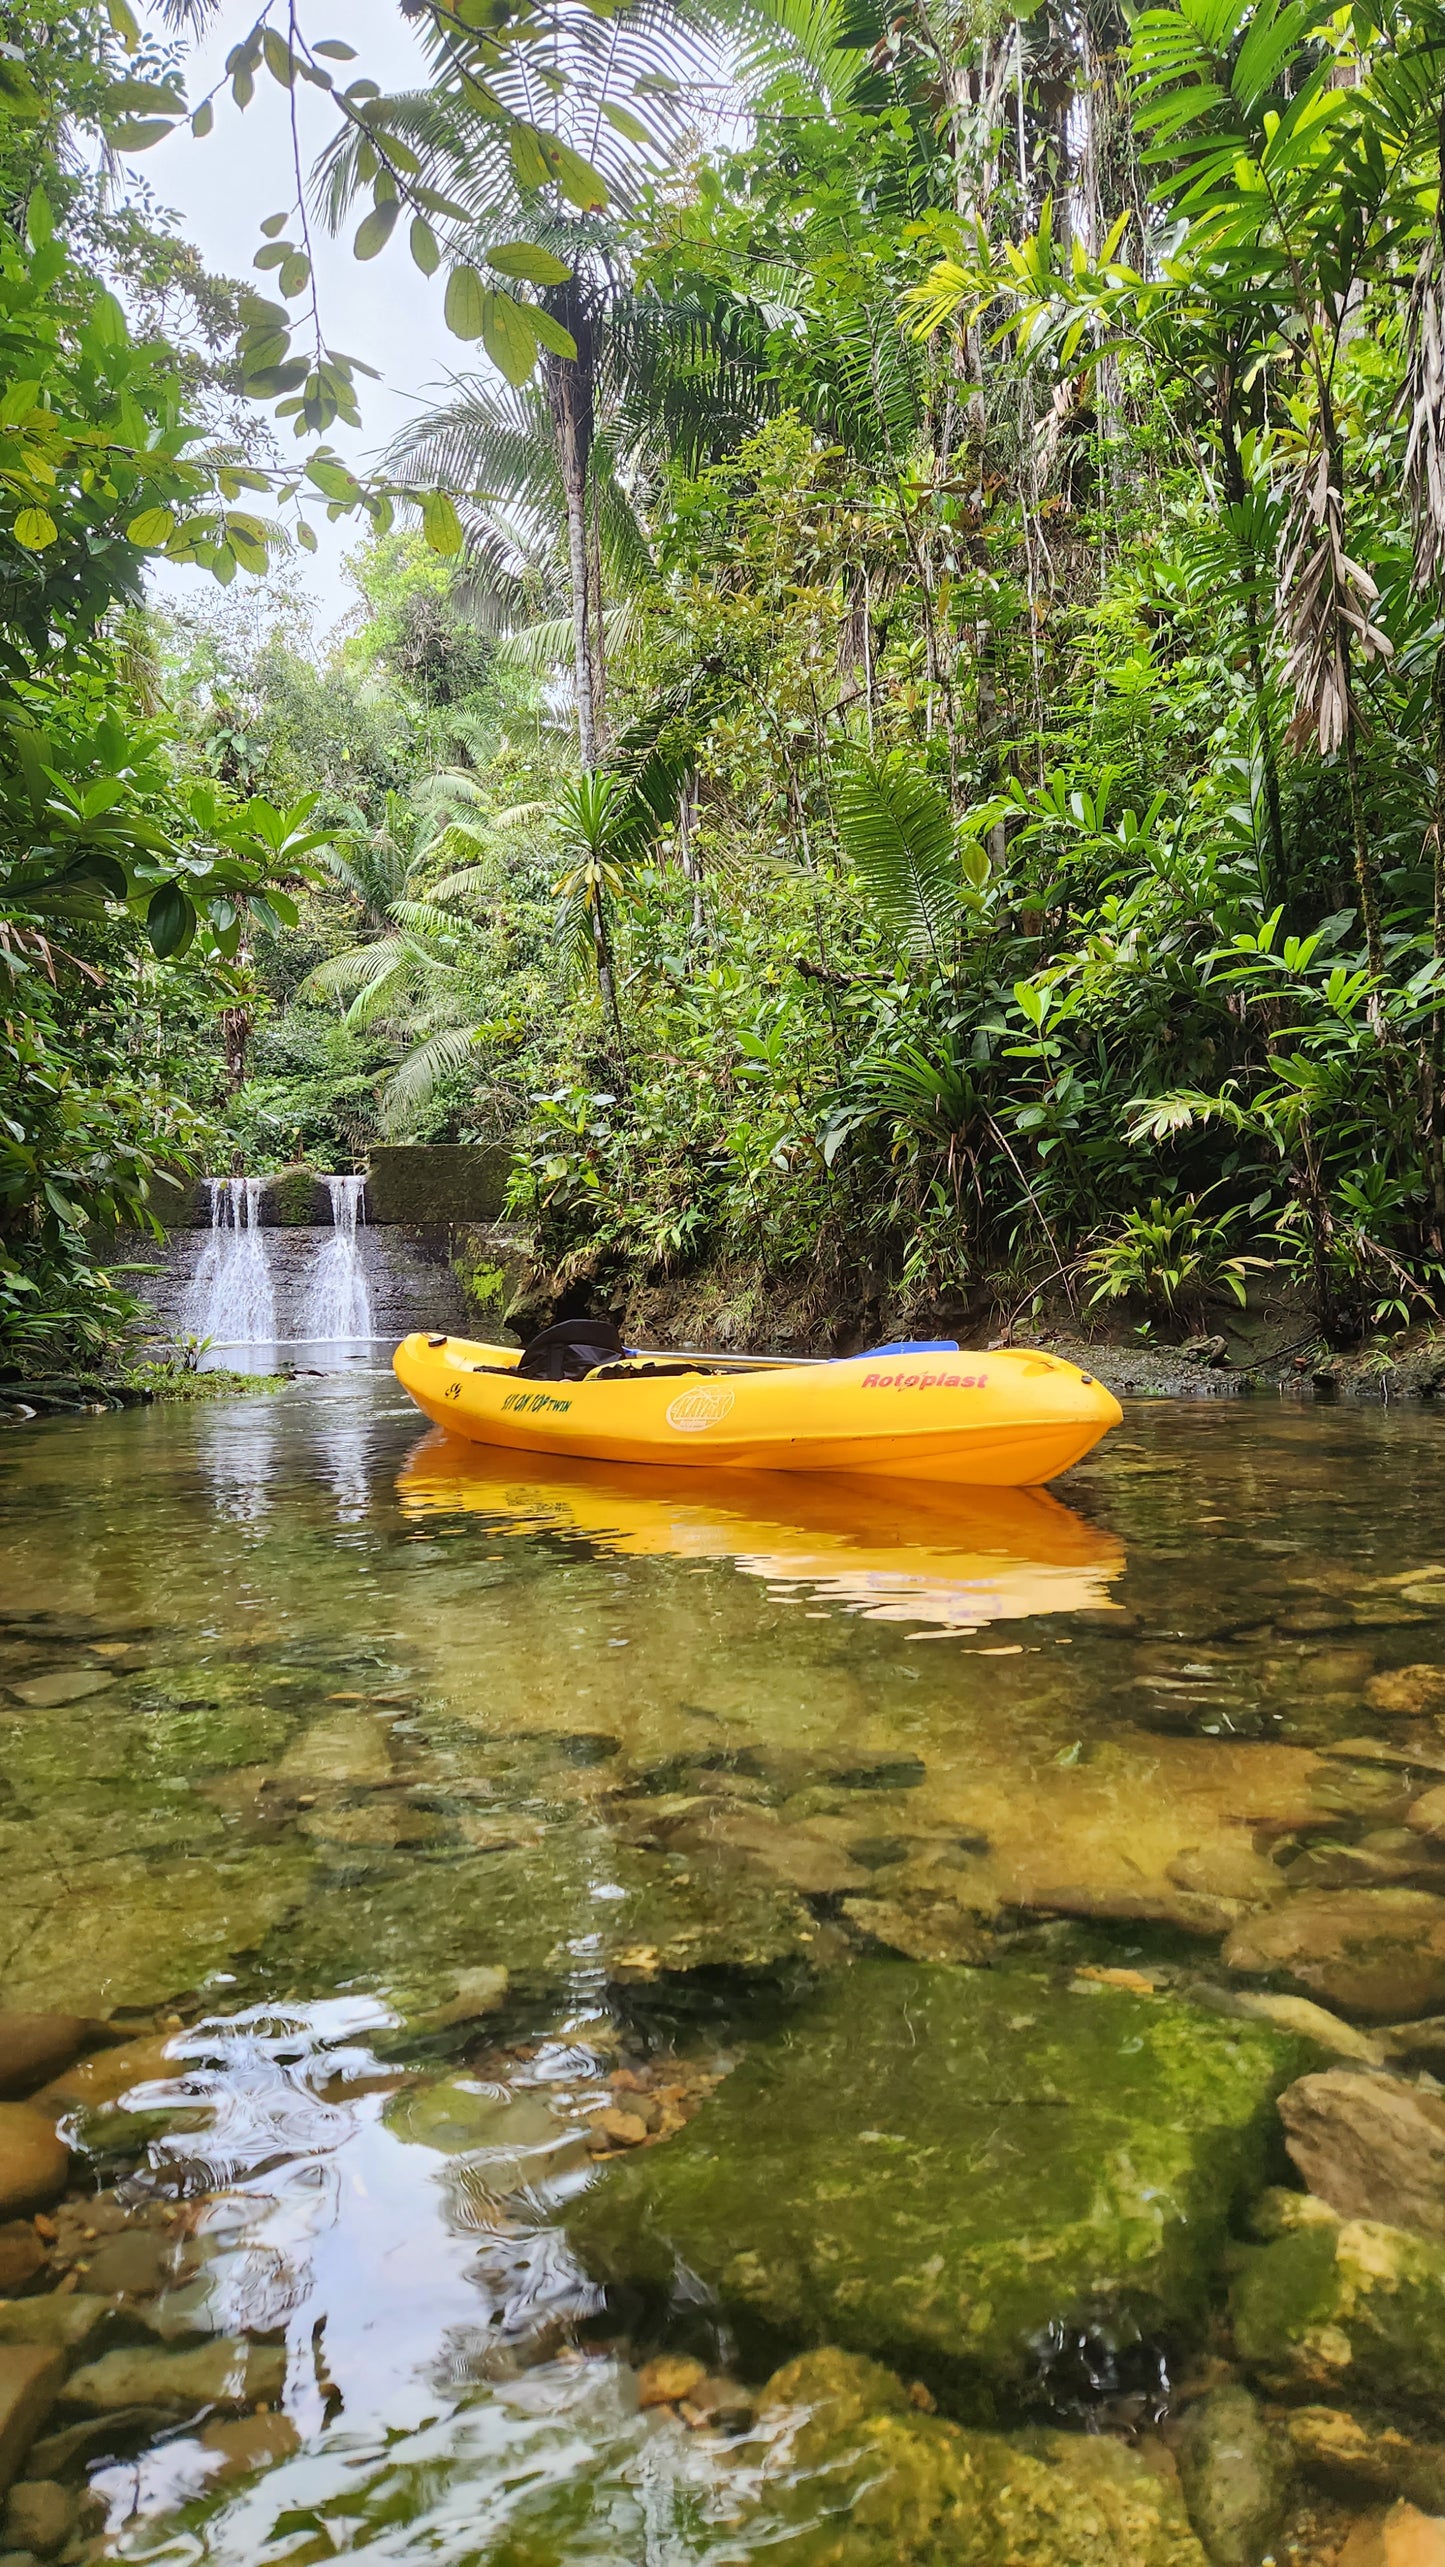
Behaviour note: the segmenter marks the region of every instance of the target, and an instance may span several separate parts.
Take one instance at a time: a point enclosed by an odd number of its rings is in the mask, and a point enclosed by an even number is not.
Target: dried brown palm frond
[[[1401,400],[1409,425],[1404,471],[1413,532],[1415,584],[1423,592],[1445,572],[1445,263],[1439,234],[1433,234],[1416,271],[1408,309],[1406,329],[1406,373]]]
[[[1393,645],[1369,614],[1379,592],[1368,572],[1345,550],[1343,505],[1326,453],[1321,447],[1304,460],[1281,535],[1276,605],[1289,647],[1283,675],[1295,703],[1288,734],[1291,747],[1303,748],[1313,736],[1324,755],[1340,749],[1353,716],[1349,662],[1352,643],[1368,658],[1392,657]]]

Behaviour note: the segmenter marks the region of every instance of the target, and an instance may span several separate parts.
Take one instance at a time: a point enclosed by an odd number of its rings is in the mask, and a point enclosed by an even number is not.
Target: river
[[[0,1445],[0,1994],[7,2009],[106,2018],[39,2095],[74,2150],[70,2189],[42,2218],[40,2268],[0,2308],[0,2343],[61,2342],[69,2366],[21,2485],[49,2487],[66,2557],[301,2563],[350,2549],[459,2567],[681,2567],[688,2561],[1189,2567],[1203,2504],[1181,2435],[1202,2392],[1243,2384],[1295,2478],[1274,2555],[1319,2559],[1385,2481],[1314,2470],[1298,2410],[1445,2443],[1445,2357],[1347,2345],[1346,2379],[1269,2298],[1303,2232],[1277,2096],[1301,2077],[1390,2065],[1393,2092],[1429,2097],[1445,2052],[1445,1848],[1420,1813],[1445,1774],[1445,1439],[1432,1413],[1234,1402],[1142,1406],[1056,1494],[900,1491],[510,1463],[429,1436],[388,1377],[354,1374],[232,1403],[33,1424]],[[1445,2243],[1430,2243],[1416,2336],[1445,2314]]]

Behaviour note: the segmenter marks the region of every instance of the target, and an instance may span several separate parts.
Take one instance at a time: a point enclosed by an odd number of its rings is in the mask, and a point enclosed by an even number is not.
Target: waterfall
[[[309,1277],[301,1334],[304,1341],[333,1343],[371,1339],[374,1326],[370,1297],[360,1258],[357,1231],[363,1212],[364,1177],[356,1175],[327,1176],[333,1231],[320,1250]]]
[[[265,1235],[260,1225],[260,1178],[207,1179],[211,1216],[210,1233],[188,1296],[185,1323],[188,1334],[208,1339],[219,1349],[273,1344],[277,1336],[276,1304]]]

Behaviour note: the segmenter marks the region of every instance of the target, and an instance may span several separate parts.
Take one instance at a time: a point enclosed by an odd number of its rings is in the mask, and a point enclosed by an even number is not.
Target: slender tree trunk
[[[1249,544],[1242,544],[1240,564],[1245,583],[1246,650],[1255,708],[1273,872],[1273,897],[1281,896],[1284,887],[1285,857],[1277,749],[1270,714],[1256,592],[1260,568]],[[1233,378],[1231,370],[1221,399],[1220,424],[1226,491],[1231,503],[1242,508],[1247,492],[1231,408]]]
[[[695,843],[694,832],[693,777],[689,774],[680,796],[678,828],[680,857],[684,873],[692,887],[692,926],[695,936],[702,937],[706,932],[706,916],[703,899],[702,870]]]
[[[627,1056],[616,986],[612,950],[605,914],[604,895],[599,886],[591,902],[591,919],[596,970],[603,1009],[612,1031],[618,1060],[620,1081],[625,1088],[628,1082]]]
[[[588,483],[593,427],[593,344],[585,303],[574,279],[565,287],[552,290],[544,299],[578,345],[575,361],[548,355],[544,360],[554,427],[557,461],[566,514],[580,764],[586,772],[595,769],[598,756],[589,566]]]
[[[591,658],[591,694],[596,748],[599,756],[605,756],[607,745],[606,693],[607,685],[605,634],[603,615],[603,585],[596,481],[594,475],[589,488],[588,559],[588,639]]]
[[[1423,1119],[1431,1194],[1430,1244],[1437,1256],[1445,1246],[1445,1009],[1436,1009],[1425,1051],[1425,1111]],[[1434,770],[1431,825],[1428,834],[1431,844],[1433,883],[1432,951],[1437,961],[1445,960],[1445,646],[1443,642],[1436,653],[1432,677],[1432,706],[1434,717]]]
[[[1368,842],[1358,759],[1357,722],[1351,685],[1347,702],[1344,741],[1346,770],[1354,851],[1354,863],[1369,970],[1376,984],[1382,983],[1385,969],[1378,877],[1374,856]],[[1380,1028],[1378,989],[1371,1001],[1372,1022]]]

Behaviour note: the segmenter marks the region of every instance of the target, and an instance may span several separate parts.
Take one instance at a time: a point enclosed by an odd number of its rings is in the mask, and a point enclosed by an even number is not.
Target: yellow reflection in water
[[[1109,1606],[1109,1586],[1126,1564],[1121,1544],[1042,1490],[975,1488],[730,1471],[702,1488],[697,1472],[501,1454],[435,1432],[414,1449],[397,1480],[403,1511],[411,1516],[466,1511],[489,1517],[501,1533],[563,1532],[617,1555],[730,1561],[784,1595],[810,1596],[876,1620],[916,1621],[955,1631],[974,1631],[993,1621]]]

